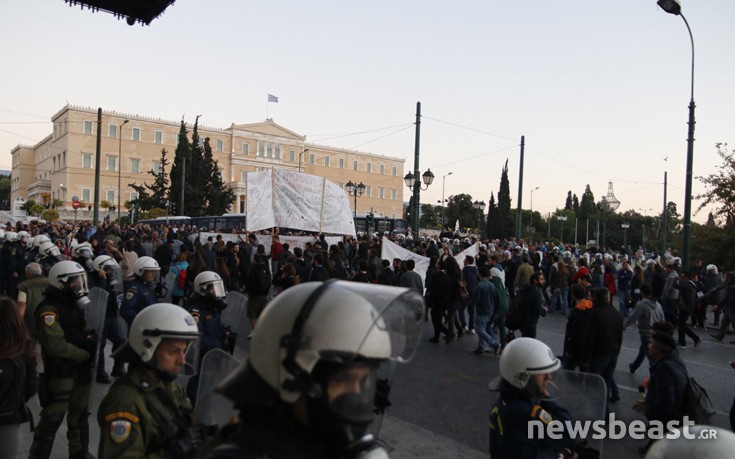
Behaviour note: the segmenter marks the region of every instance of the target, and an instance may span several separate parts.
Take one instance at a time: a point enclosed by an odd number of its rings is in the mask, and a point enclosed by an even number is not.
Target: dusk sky
[[[663,175],[668,170],[668,196],[683,214],[688,103],[690,95],[691,45],[684,21],[657,8],[655,0],[468,1],[457,2],[422,0],[354,2],[334,1],[177,1],[149,26],[131,26],[109,14],[71,7],[60,0],[1,0],[0,32],[2,72],[0,79],[0,168],[11,169],[10,150],[19,144],[33,145],[51,132],[50,117],[67,103],[191,123],[198,114],[204,126],[221,128],[262,121],[267,117],[315,143],[404,158],[404,171],[413,170],[415,102],[422,102],[421,173],[429,167],[437,178],[421,200],[435,205],[442,195],[442,176],[448,173],[445,196],[462,193],[487,202],[491,192],[497,193],[502,165],[508,160],[513,208],[517,205],[520,136],[525,134],[526,150],[523,208],[530,208],[530,190],[534,188],[533,209],[546,214],[563,205],[568,189],[580,196],[588,183],[599,201],[612,179],[622,210],[633,209],[649,215],[660,213],[663,202]],[[729,141],[734,148],[735,62],[733,58],[735,3],[730,0],[682,1],[682,9],[692,29],[696,51],[694,96],[696,103],[695,177],[712,173],[720,163],[714,144]],[[694,179],[694,195],[704,192],[699,180]],[[267,104],[268,93],[278,96],[280,102]],[[694,221],[706,221],[705,212],[693,216]]]

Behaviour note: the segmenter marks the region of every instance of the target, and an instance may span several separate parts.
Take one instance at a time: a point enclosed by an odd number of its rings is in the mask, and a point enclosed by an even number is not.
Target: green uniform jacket
[[[73,303],[61,301],[59,291],[49,286],[46,291],[46,297],[36,311],[38,337],[44,354],[45,372],[53,377],[76,377],[82,363],[89,360],[90,354],[82,348],[86,333],[83,315]]]
[[[169,457],[162,448],[177,432],[179,424],[190,426],[198,424],[190,402],[186,397],[184,388],[175,382],[166,383],[152,378],[151,372],[138,365],[130,364],[127,375],[115,382],[102,401],[98,411],[98,421],[100,428],[99,459],[123,458],[148,458],[153,459]],[[165,403],[161,401],[161,392],[165,392],[168,399]]]

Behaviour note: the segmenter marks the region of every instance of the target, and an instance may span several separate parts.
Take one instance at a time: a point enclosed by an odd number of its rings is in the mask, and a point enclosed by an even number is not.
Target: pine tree
[[[571,190],[569,190],[567,195],[564,207],[565,210],[572,210],[573,208],[573,201],[572,194]]]
[[[498,196],[497,225],[498,237],[508,237],[512,235],[512,226],[511,203],[508,175],[508,161],[507,159],[502,170]]]
[[[498,237],[497,232],[497,207],[495,201],[494,193],[492,191],[491,194],[488,205],[487,226],[486,225],[487,232],[487,239],[494,239]]]
[[[221,215],[227,212],[233,203],[235,196],[231,188],[225,184],[217,162],[213,157],[211,146],[208,138],[205,138],[203,152],[203,160],[199,169],[204,180],[204,196],[205,206],[203,215]]]
[[[182,177],[183,170],[185,167],[190,170],[193,169],[190,154],[191,145],[188,138],[188,131],[185,123],[182,119],[178,136],[178,143],[176,148],[173,162],[169,176],[171,185],[168,196],[170,201],[174,204],[178,211],[178,215],[186,215],[186,211],[189,207],[187,202],[182,209],[181,203],[182,179],[185,184],[187,182],[186,177]],[[188,199],[188,195],[183,196]]]
[[[572,207],[576,215],[577,213],[578,215],[580,204],[579,199],[576,194],[573,194],[572,201]]]
[[[597,208],[594,196],[592,192],[589,184],[587,184],[581,200],[577,214],[580,220],[585,220],[595,216],[597,212]]]
[[[131,201],[131,203],[139,206],[141,210],[146,211],[155,208],[165,208],[167,198],[169,194],[169,180],[166,171],[168,164],[166,148],[161,149],[160,170],[157,172],[153,170],[147,172],[155,178],[151,186],[144,182],[141,186],[134,183],[129,186],[136,191],[139,196],[136,200]]]
[[[192,133],[192,137],[190,147],[190,159],[186,162],[185,203],[186,213],[181,213],[181,215],[196,216],[204,215],[205,205],[205,197],[208,175],[211,171],[204,168],[203,166],[205,162],[204,142],[199,135],[198,130],[198,120],[199,116],[197,116]]]

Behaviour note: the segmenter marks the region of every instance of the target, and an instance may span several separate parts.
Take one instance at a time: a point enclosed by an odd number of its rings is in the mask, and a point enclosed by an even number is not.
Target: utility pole
[[[516,240],[521,240],[522,210],[522,195],[523,185],[524,163],[524,156],[525,136],[521,135],[520,156],[519,178],[518,191],[518,200],[516,212]]]

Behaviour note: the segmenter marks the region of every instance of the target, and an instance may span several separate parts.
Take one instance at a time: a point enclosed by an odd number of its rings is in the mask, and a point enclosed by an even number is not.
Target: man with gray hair
[[[46,288],[49,284],[48,278],[43,275],[41,264],[34,262],[30,262],[25,269],[26,280],[19,284],[17,302],[19,311],[32,335],[36,337],[36,322],[34,318],[35,311],[43,298],[43,294]]]

